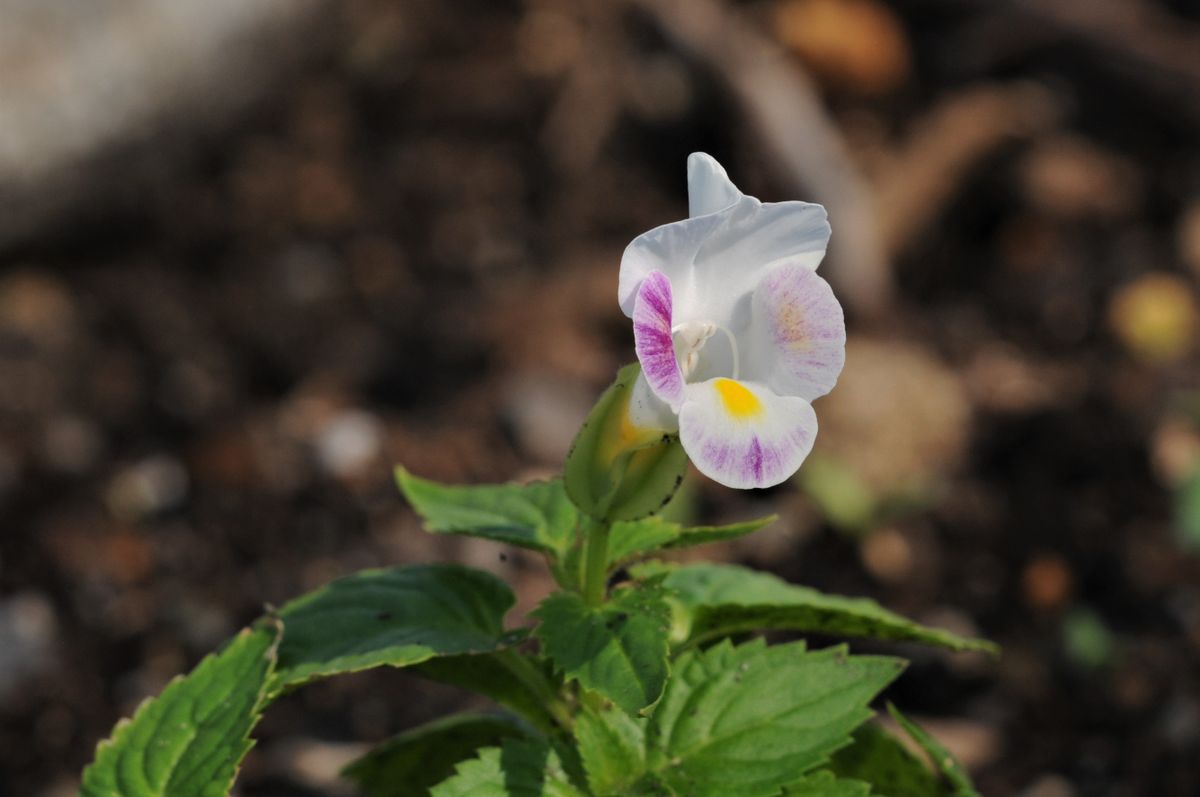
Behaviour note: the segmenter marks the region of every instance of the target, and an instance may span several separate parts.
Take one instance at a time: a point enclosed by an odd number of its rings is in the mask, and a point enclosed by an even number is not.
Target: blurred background
[[[692,480],[672,511],[718,523],[778,511],[772,529],[701,555],[753,564],[823,589],[868,596],[929,623],[993,638],[1005,647],[999,662],[899,646],[915,663],[889,695],[967,761],[987,796],[1061,797],[1200,794],[1200,318],[1200,11],[1189,0],[459,0],[0,0],[0,795],[64,796],[110,726],[262,610],[356,568],[453,558],[514,580],[525,612],[551,586],[538,562],[491,544],[425,536],[389,479],[393,462],[432,478],[470,483],[552,474],[591,402],[633,352],[629,325],[614,301],[620,251],[640,231],[686,216],[685,155],[699,149],[716,155],[742,190],[768,200],[803,198],[828,205],[835,235],[823,269],[846,306],[850,336],[846,371],[834,393],[818,402],[822,434],[795,484],[751,495]],[[463,696],[397,671],[342,678],[294,694],[270,710],[238,788],[240,795],[346,794],[336,768],[366,745],[463,704]]]

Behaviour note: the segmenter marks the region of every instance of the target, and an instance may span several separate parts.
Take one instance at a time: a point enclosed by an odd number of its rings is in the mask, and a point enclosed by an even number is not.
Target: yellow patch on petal
[[[714,385],[728,413],[736,419],[746,419],[755,417],[761,413],[763,408],[759,399],[748,389],[734,379],[720,378],[714,381]]]

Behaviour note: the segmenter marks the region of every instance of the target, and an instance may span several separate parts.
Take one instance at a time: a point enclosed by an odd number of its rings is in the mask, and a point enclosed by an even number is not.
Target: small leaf
[[[427,797],[432,787],[454,775],[457,764],[473,757],[480,748],[497,746],[508,738],[525,736],[525,731],[518,722],[503,716],[473,713],[464,713],[435,721],[393,737],[346,767],[342,772],[343,776],[353,781],[359,790],[369,797]]]
[[[668,629],[670,613],[661,589],[653,584],[616,590],[609,601],[599,608],[588,607],[577,593],[557,592],[546,598],[532,615],[542,621],[534,633],[542,644],[544,652],[567,677],[603,695],[631,714],[652,704],[661,696],[668,672]]]
[[[1186,479],[1176,488],[1174,496],[1174,518],[1175,536],[1181,547],[1190,552],[1200,551],[1200,467],[1196,467]]]
[[[544,742],[533,740],[520,740],[510,739],[500,748],[490,748],[480,751],[479,757],[462,763],[457,768],[457,773],[431,790],[432,797],[583,797],[582,793],[572,785],[557,754]]]
[[[639,578],[667,574],[663,584],[690,618],[690,639],[699,640],[764,629],[781,629],[842,636],[857,636],[919,642],[959,651],[968,650],[997,651],[996,645],[984,640],[963,638],[943,630],[926,627],[883,608],[870,599],[828,595],[813,589],[790,584],[772,575],[733,565],[704,564],[676,567],[662,563],[648,563],[632,569]]]
[[[645,749],[645,730],[646,720],[633,718],[619,710],[610,708],[599,712],[585,711],[578,716],[575,730],[580,753],[591,790],[597,796],[630,794],[635,785],[646,774]]]
[[[849,655],[843,646],[807,653],[802,642],[768,647],[760,639],[735,648],[727,640],[705,651],[689,651],[679,659],[662,700],[654,711],[647,733],[649,770],[676,793],[704,797],[770,797],[826,762],[830,754],[850,741],[850,732],[872,715],[867,704],[903,670],[904,662],[895,658]]]
[[[264,703],[266,686],[275,658],[280,630],[278,621],[269,621],[252,630],[244,630],[220,652],[208,656],[187,676],[174,679],[158,697],[143,702],[132,719],[119,721],[110,739],[98,745],[94,762],[83,772],[81,797],[221,797],[229,792],[240,762],[253,744],[248,735],[259,718]]]
[[[945,797],[946,791],[926,765],[915,757],[894,737],[877,724],[865,724],[855,732],[853,744],[838,751],[834,756],[830,767],[838,776],[866,781],[880,793],[893,797]]]
[[[1098,613],[1085,606],[1076,606],[1067,613],[1062,622],[1062,642],[1066,658],[1077,666],[1089,669],[1098,669],[1111,664],[1116,654],[1116,642],[1113,633]]]
[[[429,532],[469,535],[549,553],[561,558],[574,543],[579,514],[564,491],[561,480],[520,484],[466,486],[448,486],[414,476],[402,467],[396,466],[395,478],[403,494],[425,521],[425,527]]]
[[[798,481],[804,492],[831,524],[840,529],[853,532],[863,532],[879,519],[880,501],[851,466],[827,455],[815,454],[808,458],[804,467],[797,474]]]
[[[563,478],[565,489],[571,500],[581,511],[600,521],[631,520],[647,516],[659,510],[668,503],[680,486],[687,466],[687,457],[676,435],[653,429],[634,427],[630,421],[628,409],[631,389],[641,369],[635,362],[622,368],[613,384],[602,394],[575,438],[565,464]]]
[[[891,716],[922,749],[930,758],[938,770],[951,785],[953,797],[980,797],[964,767],[950,752],[922,728],[907,718],[893,705],[889,702],[888,709]]]
[[[280,613],[285,629],[272,691],[322,676],[355,671],[385,665],[403,668],[434,657],[495,650],[509,641],[502,629],[503,616],[516,600],[507,585],[490,574],[457,565],[442,564],[364,571],[334,582],[287,604]]]
[[[871,792],[871,784],[856,780],[838,778],[830,771],[821,771],[808,776],[786,787],[782,793],[783,797],[868,797]],[[888,797],[897,797],[895,794]]]
[[[609,546],[610,566],[618,566],[636,557],[662,549],[672,549],[700,545],[737,538],[758,530],[773,522],[778,516],[772,516],[728,525],[687,527],[653,516],[638,520],[617,522],[612,525]]]

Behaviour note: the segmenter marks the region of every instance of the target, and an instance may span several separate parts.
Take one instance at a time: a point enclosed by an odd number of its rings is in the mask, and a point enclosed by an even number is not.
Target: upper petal
[[[762,380],[778,394],[797,396],[810,401],[831,391],[844,365],[846,336],[843,312],[828,283],[814,272],[797,264],[780,267],[766,275],[755,290],[752,302],[751,348],[745,373],[752,378]]]
[[[725,170],[718,161],[708,154],[696,152],[690,155],[687,162],[688,195],[689,203],[689,217],[695,217],[710,214],[730,206],[740,199],[742,194],[730,180]]]
[[[705,319],[736,329],[748,321],[748,298],[764,275],[780,265],[795,264],[814,270],[824,254],[831,233],[823,206],[803,202],[763,203],[752,197],[742,196],[732,204],[716,212],[660,226],[635,238],[624,251],[620,272],[618,296],[623,311],[631,316],[637,289],[651,271],[661,271],[674,285],[676,317],[682,320]]]
[[[725,486],[742,489],[768,487],[781,483],[795,473],[811,450],[817,433],[817,420],[811,404],[797,397],[775,395],[765,384],[717,378],[701,383],[687,385],[679,417],[680,439],[690,459],[702,473]]]
[[[701,248],[713,232],[722,222],[722,213],[717,213],[662,225],[638,236],[626,248],[623,254],[619,274],[618,297],[621,308],[626,315],[632,317],[637,293],[642,281],[653,271],[659,271],[667,276],[676,290],[676,301],[680,298],[678,294],[689,290],[694,283],[694,263]]]
[[[647,382],[654,394],[670,405],[672,409],[677,409],[683,398],[684,378],[676,356],[672,332],[673,322],[672,283],[662,272],[652,271],[641,283],[636,296],[633,315],[635,350]]]

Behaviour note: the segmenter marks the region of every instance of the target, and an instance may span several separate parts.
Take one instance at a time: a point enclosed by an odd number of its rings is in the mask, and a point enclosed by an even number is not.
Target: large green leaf
[[[398,667],[410,666],[434,657],[496,650],[511,640],[502,630],[503,617],[516,600],[507,585],[490,574],[457,565],[441,564],[365,571],[343,578],[287,604],[279,613],[286,629],[279,650],[279,666],[273,682],[273,691],[317,677],[386,665]]]
[[[474,713],[466,713],[444,718],[411,730],[394,737],[346,767],[342,774],[353,782],[366,797],[428,797],[431,788],[454,775],[456,765],[473,757],[481,748],[498,746],[508,738],[524,736],[526,732],[519,723],[505,716]]]
[[[583,793],[573,786],[558,756],[546,743],[535,740],[520,740],[510,739],[500,748],[489,748],[481,751],[479,757],[459,764],[456,774],[431,790],[432,797],[583,797]]]
[[[841,777],[858,779],[870,783],[878,793],[894,797],[945,797],[946,790],[927,766],[915,757],[894,737],[874,723],[864,725],[855,732],[853,744],[838,751],[833,757],[830,769]]]
[[[647,729],[647,767],[672,791],[697,797],[770,797],[826,762],[830,754],[850,741],[850,733],[872,714],[867,704],[903,670],[904,662],[895,658],[849,655],[843,646],[808,653],[801,642],[769,647],[759,639],[735,648],[727,640],[705,651],[690,650],[677,660],[674,673]]]
[[[777,516],[772,516],[728,525],[688,527],[653,516],[638,520],[612,523],[609,545],[610,566],[618,566],[640,555],[648,554],[658,550],[694,546],[737,538],[756,531],[773,522]]]
[[[821,771],[808,776],[786,787],[782,793],[783,797],[868,797],[871,792],[871,785],[858,780],[844,779],[836,777],[833,773],[826,771]]]
[[[922,728],[906,717],[893,705],[888,703],[888,710],[891,716],[928,755],[936,767],[952,788],[952,797],[980,797],[963,765],[943,746]]]
[[[118,722],[111,738],[98,745],[94,762],[83,773],[81,792],[82,797],[223,797],[229,791],[242,758],[254,743],[248,737],[263,708],[268,677],[274,664],[280,629],[278,622],[268,620],[253,630],[244,630],[221,651],[206,658],[187,676],[174,679],[158,697],[144,702],[132,719]]]
[[[661,694],[668,675],[668,630],[670,611],[659,586],[650,583],[616,590],[609,601],[599,607],[589,607],[577,593],[557,592],[546,598],[532,615],[542,621],[533,634],[541,641],[544,652],[567,677],[603,695],[628,712],[635,712],[653,704]]]
[[[995,645],[984,640],[963,638],[943,630],[926,627],[883,608],[870,599],[828,595],[813,589],[790,584],[772,575],[733,565],[703,564],[678,567],[655,562],[636,566],[633,572],[640,577],[666,576],[664,584],[681,609],[690,640],[700,640],[763,629],[779,629],[842,636],[858,636],[919,642],[957,650],[996,651]]]
[[[414,667],[413,671],[421,676],[483,695],[528,720],[547,733],[555,730],[554,718],[547,712],[544,688],[526,678],[518,677],[506,662],[506,656],[519,654],[513,650],[485,654],[446,656],[430,659]],[[540,668],[538,674],[548,683],[553,683],[553,672],[548,664]]]
[[[575,507],[567,496],[560,480],[522,484],[459,486],[444,485],[414,476],[401,466],[396,466],[395,473],[397,484],[414,509],[423,517],[426,529],[431,532],[470,535],[549,553],[561,558],[573,544],[579,518]]]
[[[563,482],[570,499],[581,511],[602,522],[639,519],[658,511],[670,501],[682,482],[687,465],[687,457],[676,435],[657,430],[635,427],[630,423],[628,410],[631,390],[641,368],[635,363],[621,369],[612,385],[604,392],[591,411],[573,442],[564,467]]]
[[[618,709],[609,708],[599,711],[585,710],[577,717],[575,730],[579,751],[592,793],[600,797],[635,794],[637,782],[646,775],[645,727],[647,720],[633,717]]]

